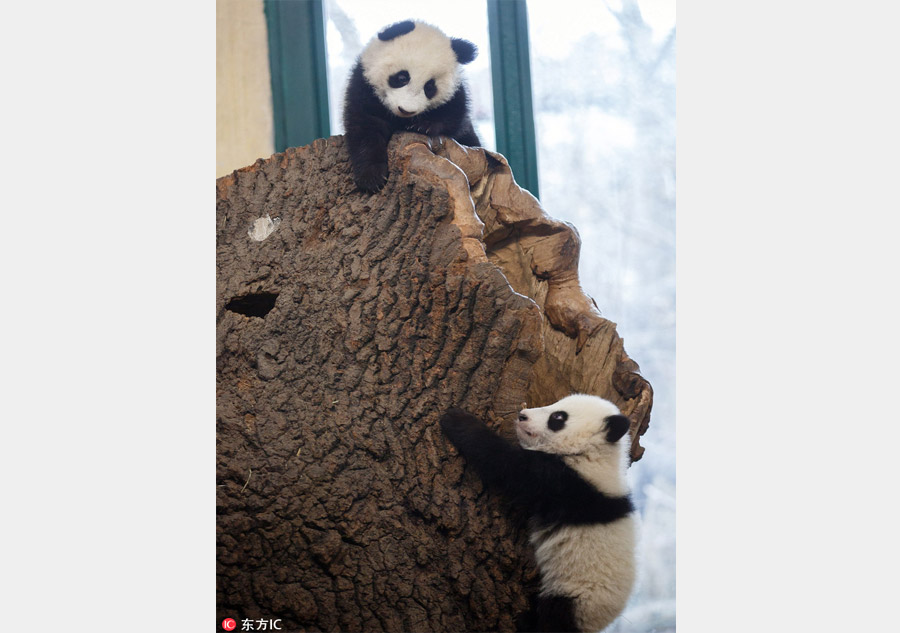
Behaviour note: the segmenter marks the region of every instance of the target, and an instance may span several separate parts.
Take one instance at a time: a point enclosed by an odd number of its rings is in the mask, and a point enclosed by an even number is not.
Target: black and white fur
[[[531,515],[529,534],[541,575],[541,589],[537,598],[534,626],[537,631],[598,631],[609,625],[624,609],[635,580],[636,524],[627,480],[629,421],[614,404],[596,396],[575,394],[549,406],[522,410],[515,425],[519,448],[490,431],[482,421],[467,412],[455,408],[440,418],[443,431],[485,482],[512,501],[525,507]]]
[[[466,40],[449,37],[435,27],[419,21],[406,20],[386,27],[365,46],[352,70],[345,96],[344,111],[345,140],[349,152],[354,181],[361,190],[369,192],[382,188],[388,177],[387,148],[391,136],[397,131],[412,131],[434,136],[448,136],[465,145],[480,146],[480,141],[470,120],[468,92],[461,73],[461,65],[471,62],[478,55],[475,45]]]

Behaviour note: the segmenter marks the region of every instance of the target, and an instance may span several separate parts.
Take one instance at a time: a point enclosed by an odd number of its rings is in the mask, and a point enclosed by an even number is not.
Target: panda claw
[[[382,165],[374,165],[360,170],[360,172],[354,179],[359,189],[366,192],[375,192],[383,188],[388,179],[388,169],[386,164]]]

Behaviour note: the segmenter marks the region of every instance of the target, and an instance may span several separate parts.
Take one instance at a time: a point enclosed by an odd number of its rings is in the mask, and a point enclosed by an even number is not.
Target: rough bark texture
[[[595,393],[615,401],[632,420],[634,459],[643,453],[637,438],[647,429],[652,391],[623,350],[613,324],[603,319],[577,283],[578,236],[569,225],[547,218],[534,198],[516,186],[501,155],[404,133],[391,141],[389,184],[376,195],[362,195],[353,185],[342,137],[333,137],[262,160],[217,182],[217,625],[225,618],[281,619],[286,631],[512,631],[538,581],[527,544],[524,516],[485,491],[440,433],[437,418],[450,406],[464,406],[507,434],[521,404],[540,407],[574,391]]]

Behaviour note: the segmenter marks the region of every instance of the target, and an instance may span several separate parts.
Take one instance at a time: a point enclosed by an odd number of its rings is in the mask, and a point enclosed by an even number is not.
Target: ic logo
[[[231,618],[227,618],[222,621],[222,628],[226,631],[234,631],[237,625],[236,621]]]

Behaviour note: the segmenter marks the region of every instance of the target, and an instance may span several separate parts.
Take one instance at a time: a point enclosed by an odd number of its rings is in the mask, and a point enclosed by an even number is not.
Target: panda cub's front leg
[[[352,173],[354,182],[360,190],[371,193],[380,190],[385,184],[388,178],[388,164],[387,141],[378,134],[360,134],[356,136],[349,132],[346,136],[351,162]]]
[[[360,190],[369,193],[375,192],[383,188],[388,178],[388,164],[387,160],[376,159],[374,160],[359,160],[354,166],[353,174],[355,183]]]
[[[482,477],[486,474],[492,475],[492,480],[498,477],[497,468],[492,468],[491,463],[496,464],[511,447],[503,440],[495,434],[477,417],[461,409],[451,409],[441,417],[440,424],[443,431],[450,441],[471,464]]]
[[[345,135],[345,140],[349,154],[353,179],[358,188],[365,192],[374,192],[380,190],[385,184],[388,178],[388,146],[392,133],[386,122],[377,117],[358,112],[354,108],[348,107]]]
[[[486,485],[491,487],[512,502],[534,511],[547,496],[546,486],[540,482],[545,470],[539,462],[542,458],[541,454],[525,450],[507,441],[489,429],[481,419],[461,409],[451,409],[441,417],[440,424],[444,433]]]

